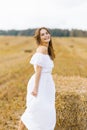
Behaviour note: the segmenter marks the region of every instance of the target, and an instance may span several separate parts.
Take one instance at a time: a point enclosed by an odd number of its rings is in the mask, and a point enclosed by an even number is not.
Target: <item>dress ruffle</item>
[[[34,65],[37,65],[48,68],[51,67],[51,69],[54,65],[53,64],[53,60],[52,62],[51,57],[49,60],[49,55],[48,54],[44,54],[37,52],[31,57],[30,63]],[[51,63],[50,61],[51,59]]]

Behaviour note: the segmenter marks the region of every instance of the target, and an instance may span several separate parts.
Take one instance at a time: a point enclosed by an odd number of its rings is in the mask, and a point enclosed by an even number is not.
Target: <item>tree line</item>
[[[87,31],[86,31],[75,29],[70,30],[66,29],[49,29],[49,31],[50,31],[52,36],[57,37],[87,37]],[[33,29],[19,30],[13,30],[15,29],[9,30],[0,30],[0,35],[11,36],[33,36],[36,29],[35,28]]]

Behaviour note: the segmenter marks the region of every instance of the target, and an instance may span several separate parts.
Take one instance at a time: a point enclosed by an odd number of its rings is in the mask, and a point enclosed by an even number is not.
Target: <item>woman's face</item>
[[[42,43],[49,43],[50,41],[51,36],[50,35],[48,31],[44,29],[41,29],[40,34],[40,39]]]

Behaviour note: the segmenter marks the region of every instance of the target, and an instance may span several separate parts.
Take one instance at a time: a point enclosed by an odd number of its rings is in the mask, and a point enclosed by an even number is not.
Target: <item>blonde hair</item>
[[[40,36],[40,32],[43,28],[44,29],[50,34],[49,30],[47,28],[43,27],[39,28],[35,31],[34,39],[35,38],[38,45],[42,44],[40,43],[41,41]],[[52,60],[54,60],[55,56],[55,55],[52,43],[52,38],[49,43],[48,49],[48,53]]]

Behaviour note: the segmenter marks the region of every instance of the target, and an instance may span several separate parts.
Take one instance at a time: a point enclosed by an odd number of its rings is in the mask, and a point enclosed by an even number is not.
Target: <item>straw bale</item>
[[[86,79],[79,77],[58,77],[58,81],[56,76],[56,80],[54,76],[54,81],[55,79],[57,83],[56,86],[56,103],[55,101],[56,109],[56,116],[57,120],[55,130],[87,130],[87,79]],[[65,84],[64,86],[64,79],[65,81],[66,79]],[[85,86],[82,85],[86,84],[85,85]],[[62,80],[63,82],[61,82]]]
[[[83,93],[81,94],[80,95],[80,99],[77,113],[77,119],[79,127],[79,130],[87,130],[87,93]]]

